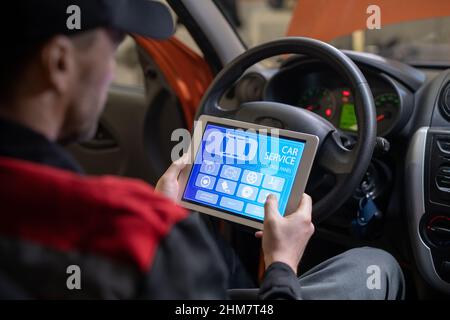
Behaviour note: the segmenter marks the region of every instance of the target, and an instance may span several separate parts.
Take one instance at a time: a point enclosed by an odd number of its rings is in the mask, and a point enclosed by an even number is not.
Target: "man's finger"
[[[303,211],[304,210],[311,211],[312,209],[312,199],[308,194],[304,193],[302,197],[301,203],[300,204],[299,209]]]
[[[263,236],[263,231],[258,231],[256,232],[255,233],[255,237],[259,239],[261,239]]]
[[[177,160],[173,162],[164,175],[165,175],[166,178],[173,179],[177,179],[181,171],[185,168],[188,163],[188,159],[189,159],[187,154],[185,154]]]
[[[301,215],[309,215],[309,219],[311,217],[312,205],[312,200],[310,196],[308,194],[304,193],[302,197],[302,199],[298,208],[293,214],[294,216]]]
[[[180,158],[174,161],[174,164],[182,166],[186,166],[188,163],[189,158],[189,154],[188,153],[184,153]]]
[[[267,198],[264,207],[264,219],[267,220],[271,219],[275,219],[279,216],[278,207],[278,203],[277,199],[274,195],[270,194]]]

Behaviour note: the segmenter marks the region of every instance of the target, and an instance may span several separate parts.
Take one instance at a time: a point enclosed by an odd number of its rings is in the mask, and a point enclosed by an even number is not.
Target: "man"
[[[86,140],[94,133],[107,96],[107,90],[113,76],[115,51],[125,31],[155,38],[170,37],[173,27],[169,11],[160,3],[143,0],[18,0],[3,5],[1,18],[3,37],[0,83],[0,293],[6,298],[227,298],[227,267],[211,236],[196,215],[192,215],[174,203],[178,189],[178,175],[185,165],[184,157],[171,165],[154,189],[140,181],[111,177],[87,177],[82,175],[79,166],[58,144]],[[403,296],[403,279],[399,267],[390,255],[375,249],[355,249],[317,266],[300,279],[296,277],[297,266],[314,228],[311,222],[311,198],[305,195],[298,209],[286,218],[278,214],[276,199],[269,198],[265,207],[264,233],[256,233],[261,236],[267,269],[259,293],[259,298],[367,298],[394,299]],[[368,265],[377,265],[380,269],[380,287],[372,290],[366,286]],[[68,13],[80,13],[81,23],[67,21]]]

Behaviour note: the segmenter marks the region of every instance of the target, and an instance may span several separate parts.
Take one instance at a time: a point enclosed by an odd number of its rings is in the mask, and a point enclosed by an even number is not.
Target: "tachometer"
[[[332,119],[335,114],[336,108],[336,103],[335,98],[331,91],[327,89],[319,87],[315,87],[306,90],[301,96],[298,103],[298,107],[304,108],[317,114],[327,119]]]
[[[400,99],[396,93],[386,93],[376,96],[375,102],[377,117],[378,135],[382,136],[388,132],[391,128],[395,119],[395,118],[399,111],[400,107]]]

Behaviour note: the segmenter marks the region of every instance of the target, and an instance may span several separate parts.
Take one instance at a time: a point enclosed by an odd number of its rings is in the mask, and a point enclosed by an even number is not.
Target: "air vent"
[[[450,121],[450,82],[448,82],[445,87],[441,96],[440,103],[439,105],[441,113],[446,119]]]

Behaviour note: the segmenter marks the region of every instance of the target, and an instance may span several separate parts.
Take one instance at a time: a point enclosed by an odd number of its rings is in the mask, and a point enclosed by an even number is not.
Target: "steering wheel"
[[[280,128],[306,133],[318,136],[320,140],[319,147],[313,168],[316,173],[334,175],[334,185],[328,193],[313,205],[313,222],[318,223],[328,217],[339,209],[353,193],[361,182],[369,166],[374,149],[376,138],[376,115],[372,92],[364,76],[356,65],[342,52],[330,45],[320,41],[308,38],[298,37],[294,38],[285,38],[266,43],[253,48],[240,55],[222,69],[208,89],[203,98],[197,112],[196,119],[203,114],[227,118],[254,123],[263,123],[267,120],[278,123]],[[350,149],[344,146],[343,140],[345,135],[327,120],[312,112],[302,108],[276,102],[260,101],[243,103],[235,110],[224,110],[219,105],[219,101],[226,91],[232,87],[248,68],[261,61],[282,54],[299,54],[314,58],[326,64],[332,68],[351,85],[354,97],[358,129],[356,144]]]

